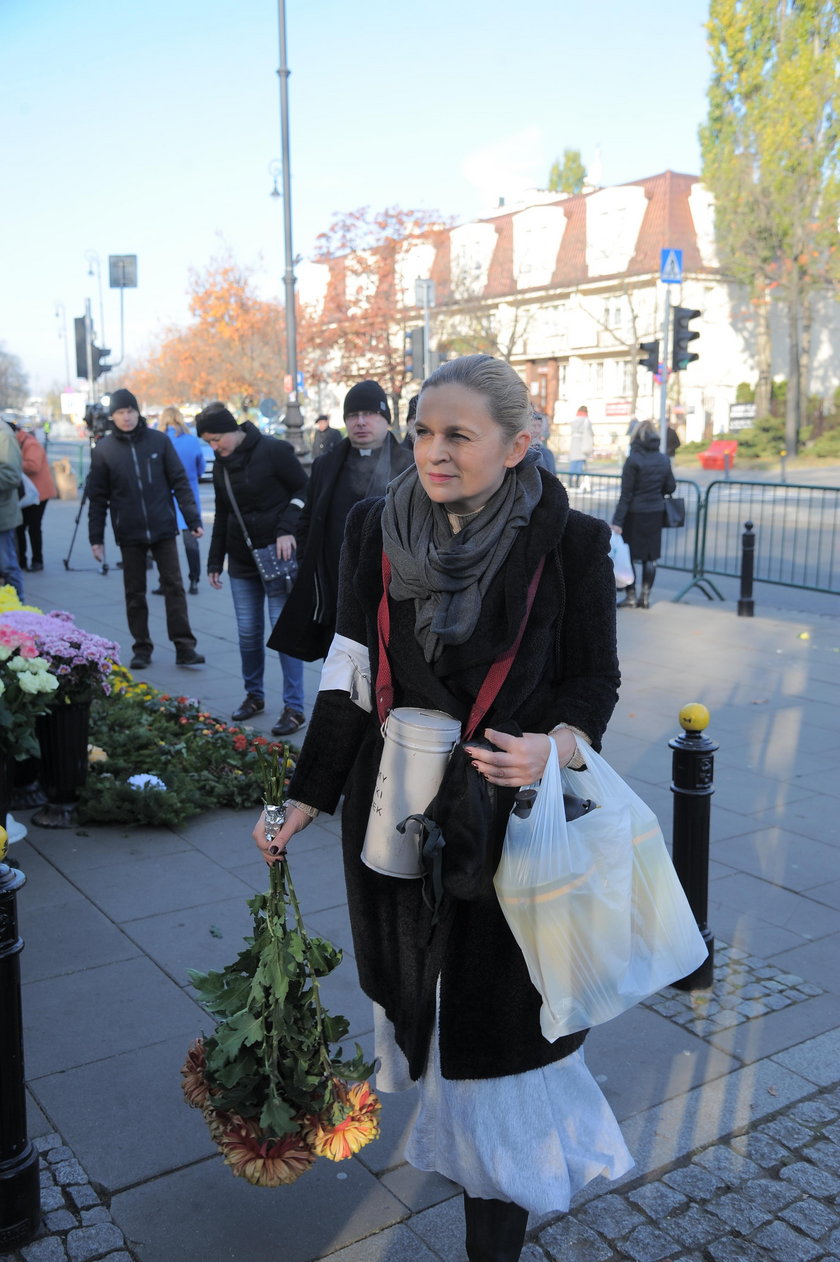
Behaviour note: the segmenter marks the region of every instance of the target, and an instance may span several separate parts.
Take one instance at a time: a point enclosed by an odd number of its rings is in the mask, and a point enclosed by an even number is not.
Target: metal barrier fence
[[[818,487],[799,484],[717,481],[708,486],[704,500],[703,527],[699,556],[699,574],[738,578],[740,573],[742,532],[747,521],[752,522],[756,538],[754,579],[766,583],[840,595],[840,487]]]
[[[710,599],[723,597],[712,581],[712,576],[739,579],[741,567],[741,538],[746,521],[752,522],[756,539],[754,581],[840,595],[840,487],[817,487],[798,484],[725,480],[713,481],[704,491],[692,480],[678,478],[676,494],[686,499],[686,523],[683,529],[663,530],[661,566],[690,574],[691,580],[674,599],[679,600],[696,586]],[[620,474],[597,473],[579,476],[576,486],[566,469],[558,473],[568,492],[571,506],[610,523],[620,492]]]

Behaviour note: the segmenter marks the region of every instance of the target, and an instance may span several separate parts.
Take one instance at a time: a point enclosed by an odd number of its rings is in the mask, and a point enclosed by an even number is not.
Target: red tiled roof
[[[636,248],[626,271],[633,274],[658,273],[660,266],[660,250],[668,248],[682,249],[683,253],[683,269],[691,272],[703,266],[697,243],[695,228],[689,205],[689,198],[693,185],[698,182],[698,177],[667,171],[659,175],[632,182],[644,189],[648,203],[636,243]]]

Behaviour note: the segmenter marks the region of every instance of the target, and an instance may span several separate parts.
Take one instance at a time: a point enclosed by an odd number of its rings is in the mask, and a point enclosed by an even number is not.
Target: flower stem
[[[312,997],[315,1009],[322,1064],[328,1077],[332,1075],[332,1063],[323,1028],[323,1010],[320,998],[319,982],[312,966],[309,951],[309,939],[305,928],[288,861],[285,861],[283,875],[290,900],[295,914],[297,927],[303,945],[304,965],[310,981]],[[275,863],[272,868],[281,866]]]

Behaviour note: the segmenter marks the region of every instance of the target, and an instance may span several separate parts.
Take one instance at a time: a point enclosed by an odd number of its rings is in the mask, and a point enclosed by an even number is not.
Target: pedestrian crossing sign
[[[664,283],[682,283],[682,249],[661,249],[660,280]]]

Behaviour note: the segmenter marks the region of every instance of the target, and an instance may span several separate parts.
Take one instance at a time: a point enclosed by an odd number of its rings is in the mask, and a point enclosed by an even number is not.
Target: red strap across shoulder
[[[471,739],[498,695],[510,670],[521,643],[533,604],[545,562],[544,556],[538,564],[528,589],[525,613],[514,642],[492,664],[475,700],[465,727],[464,740]],[[390,612],[388,598],[391,574],[390,563],[383,549],[382,559],[383,593],[377,612],[377,626],[379,653],[375,692],[379,719],[382,724],[393,705],[394,691],[388,652],[390,637]]]
[[[391,573],[390,563],[383,549],[382,560],[383,592],[377,614],[377,625],[379,653],[375,691],[378,716],[382,725],[393,704],[393,684],[387,650],[390,638],[390,613],[388,597]]]

